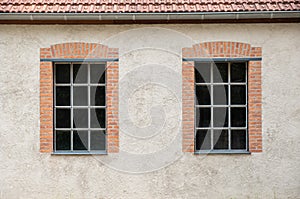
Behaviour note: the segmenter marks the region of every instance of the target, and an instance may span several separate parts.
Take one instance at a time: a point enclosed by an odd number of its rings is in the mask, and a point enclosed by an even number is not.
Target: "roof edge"
[[[76,22],[85,23],[85,21],[97,23],[104,23],[110,21],[118,22],[122,23],[126,22],[138,22],[162,21],[166,22],[187,21],[201,22],[218,21],[233,21],[238,22],[247,21],[251,20],[255,22],[261,20],[261,21],[268,20],[268,22],[279,21],[275,19],[280,19],[280,21],[289,22],[300,22],[300,11],[258,11],[254,12],[201,12],[179,13],[0,13],[0,23],[16,23],[20,24],[25,23],[44,23],[42,22],[48,23],[54,21],[66,24]]]
[[[148,20],[165,20],[188,19],[196,19],[200,20],[213,19],[241,19],[264,18],[300,18],[300,11],[263,11],[247,12],[243,11],[241,12],[188,12],[176,13],[0,13],[1,20]]]

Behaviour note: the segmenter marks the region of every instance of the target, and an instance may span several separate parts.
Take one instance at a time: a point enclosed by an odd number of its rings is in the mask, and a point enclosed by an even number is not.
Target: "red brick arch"
[[[72,42],[74,43],[64,43],[52,45],[51,44],[50,48],[41,48],[41,57],[39,58],[118,58],[118,49],[116,48],[109,48],[108,46],[100,44],[94,43]]]
[[[261,58],[262,54],[262,49],[259,47],[252,47],[250,44],[237,42],[219,41],[215,42],[206,42],[194,45],[190,48],[183,48],[182,55],[187,61],[183,61],[182,66],[183,84],[182,88],[183,112],[183,139],[182,146],[184,152],[194,152],[194,79],[194,61],[189,61],[189,59],[196,58]],[[261,62],[260,59],[248,62],[248,130],[249,152],[262,152],[262,87],[261,89],[262,79]]]
[[[194,58],[192,57],[198,58],[205,57],[209,58],[214,57],[224,57],[233,58],[254,57],[261,57],[261,48],[259,47],[251,47],[251,45],[246,43],[234,42],[225,42],[219,41],[221,42],[206,42],[198,44],[193,45],[192,48],[183,48],[183,58]]]
[[[111,61],[107,61],[107,68],[106,72],[107,82],[106,88],[107,116],[107,149],[108,153],[114,153],[119,151],[119,136],[118,113],[118,82],[119,70],[118,61],[115,61],[119,56],[117,48],[110,48],[102,44],[90,43],[75,42],[71,43],[65,43],[53,45],[48,48],[41,48],[40,51],[40,124],[40,152],[48,153],[53,151],[53,65],[51,59],[58,59],[56,58],[65,59],[111,59]]]

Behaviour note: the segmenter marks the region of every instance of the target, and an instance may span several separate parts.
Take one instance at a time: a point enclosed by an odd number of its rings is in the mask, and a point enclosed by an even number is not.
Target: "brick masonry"
[[[53,67],[52,62],[40,62],[40,152],[45,153],[49,153],[53,151]],[[106,79],[106,102],[107,106],[106,110],[107,126],[107,149],[108,153],[117,153],[119,150],[119,134],[118,111],[118,88],[119,68],[117,60],[112,62],[107,62]],[[89,58],[118,58],[118,48],[109,48],[104,45],[92,43],[82,43],[76,42],[74,43],[66,43],[53,45],[49,48],[40,48],[40,58],[82,58],[80,59]]]
[[[262,90],[261,61],[249,61],[248,64],[248,138],[249,152],[262,152]],[[204,43],[196,44],[191,48],[183,48],[182,54],[183,58],[220,58],[224,57],[229,58],[258,57],[262,57],[262,49],[259,47],[251,47],[250,44],[234,42],[206,42]],[[184,152],[194,152],[194,119],[195,115],[194,110],[194,62],[188,61],[183,61],[182,66],[183,84],[182,88],[183,110],[182,109],[183,115],[182,117],[183,121],[183,135],[182,148]]]

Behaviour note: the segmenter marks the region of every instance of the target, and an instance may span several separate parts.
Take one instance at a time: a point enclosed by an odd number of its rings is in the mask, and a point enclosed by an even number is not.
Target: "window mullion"
[[[91,142],[90,137],[91,134],[90,131],[91,133],[90,128],[90,121],[91,123],[90,118],[91,107],[90,100],[91,102],[90,97],[90,87],[91,89],[90,83],[91,85],[90,80],[90,63],[88,63],[88,78],[87,76],[88,82],[88,151],[90,151],[90,140]]]
[[[55,87],[56,81],[56,63],[54,63],[53,70],[53,76],[54,86],[53,97],[54,111],[53,115],[54,115],[53,119],[54,123],[53,121],[54,125],[54,128],[56,128],[56,85]],[[54,130],[53,142],[54,151],[56,151],[56,130]]]
[[[107,136],[108,138],[107,133],[108,124],[107,120],[108,122],[107,111],[107,85],[106,87],[107,83],[107,77],[108,79],[107,72],[108,64],[106,63],[104,67],[105,68],[104,72],[105,78],[104,85],[105,83],[105,109],[104,107],[105,111],[105,119],[106,117],[105,124],[105,131],[104,129],[105,135],[105,149],[107,152],[108,147]]]
[[[229,105],[228,110],[228,146],[229,144],[228,149],[231,150],[231,72],[230,74],[231,68],[231,63],[228,63],[228,83],[229,81],[228,90],[228,107]]]
[[[248,141],[248,62],[246,62],[245,67],[246,67],[245,72],[246,70],[246,79],[245,77],[246,81],[246,94],[245,92],[246,96],[246,149],[247,151],[249,146]]]
[[[213,126],[214,128],[213,119],[214,116],[213,111],[213,103],[214,105],[213,100],[213,83],[212,85],[213,81],[213,64],[214,64],[212,61],[210,68],[211,66],[211,79],[210,77],[211,81],[210,88],[210,92],[211,106],[212,104],[211,109],[211,122],[210,120],[211,126],[211,132],[210,130],[211,136],[211,150],[215,149],[214,148],[214,143],[213,145],[214,141],[213,138],[214,133]]]
[[[198,99],[197,100],[196,90],[197,86],[196,86],[197,84],[195,76],[196,78],[196,70],[197,70],[195,66],[196,64],[194,61],[194,69],[193,67],[194,73],[194,149],[196,152],[196,148],[197,144],[196,146],[197,134],[197,128],[199,121],[196,120],[198,119],[197,116],[197,103],[196,103]],[[199,119],[200,121],[200,113],[199,115]]]
[[[71,91],[71,96],[70,94],[71,98],[70,96],[71,100],[71,151],[73,151],[73,120],[74,116],[73,105],[73,63],[71,63],[70,68],[70,77]]]

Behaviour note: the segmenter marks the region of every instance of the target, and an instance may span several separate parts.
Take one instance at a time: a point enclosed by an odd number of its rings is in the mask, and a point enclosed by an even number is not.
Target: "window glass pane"
[[[227,101],[228,91],[228,86],[226,85],[214,85],[213,88],[213,92],[214,96],[213,97],[213,101],[214,105],[225,105],[229,104],[227,103],[228,99]]]
[[[210,130],[197,130],[196,137],[196,150],[210,150],[211,148],[211,134]]]
[[[74,109],[73,112],[73,128],[88,128],[88,109]]]
[[[105,86],[91,86],[90,94],[91,106],[105,106],[105,101],[106,97],[105,92]]]
[[[74,86],[73,89],[73,105],[76,106],[87,106],[88,104],[88,87],[84,86]]]
[[[244,130],[232,130],[231,133],[231,149],[246,149],[246,131]]]
[[[231,88],[231,104],[234,105],[245,105],[246,103],[246,86],[244,85],[232,85]]]
[[[216,83],[228,82],[228,63],[215,63],[217,64],[213,64],[213,82]]]
[[[106,143],[105,131],[91,131],[91,145],[90,143],[91,150],[105,150],[105,141]]]
[[[70,131],[56,131],[56,138],[55,136],[56,141],[55,146],[56,144],[56,150],[70,150],[71,148],[71,135]]]
[[[210,95],[210,86],[196,86],[196,104],[201,105],[209,105],[211,104]]]
[[[209,108],[196,108],[196,127],[208,127],[210,126],[211,116],[211,109]]]
[[[229,136],[228,127],[246,127],[247,115],[247,107],[224,107],[229,104],[234,105],[247,105],[247,87],[246,83],[247,73],[246,63],[238,63],[240,62],[230,64],[230,72],[228,63],[218,63],[214,64],[206,63],[195,63],[195,83],[219,83],[220,85],[216,84],[212,85],[195,85],[196,105],[212,105],[212,108],[208,107],[197,107],[195,111],[196,127],[199,128],[203,128],[210,127],[210,121],[213,125],[213,129],[201,129],[196,130],[195,140],[196,150],[211,150],[211,137],[206,135],[211,135],[213,132],[213,142],[215,145],[212,149],[229,150]],[[231,149],[246,149],[247,144],[246,139],[246,130],[233,130],[231,132]],[[221,85],[223,83],[229,83],[227,82],[238,83],[243,83],[246,85]],[[213,121],[211,121],[211,116],[213,116]],[[229,94],[229,86],[230,86],[230,97]],[[215,129],[217,128],[225,128],[223,129]],[[208,140],[204,140],[206,136]],[[228,99],[232,100],[229,103]],[[211,74],[211,68],[213,73]],[[211,93],[214,96],[210,96]]]
[[[90,111],[91,117],[90,116],[91,121],[91,128],[105,128],[106,124],[105,126],[106,120],[105,109],[100,109],[101,108],[97,109],[91,109],[91,113]]]
[[[242,108],[244,107],[240,108],[231,108],[231,126],[234,127],[246,127],[246,108]]]
[[[71,113],[70,109],[56,109],[56,128],[71,128]]]
[[[217,149],[228,149],[228,130],[214,130],[213,135],[213,139],[214,147],[212,148]]]
[[[68,86],[57,86],[55,87],[56,91],[56,106],[70,106],[70,87]]]
[[[246,82],[246,63],[232,63],[231,66],[231,82]]]
[[[214,107],[213,110],[213,123],[214,127],[228,127],[228,108],[224,107]]]
[[[73,134],[73,150],[88,150],[88,131],[74,131]]]
[[[91,83],[105,83],[105,65],[103,64],[91,64],[90,67],[90,79]]]
[[[70,64],[56,64],[55,67],[55,77],[56,83],[70,83]]]
[[[198,83],[209,83],[212,81],[210,80],[211,74],[210,76],[211,72],[210,73],[211,69],[211,63],[196,63],[195,68],[195,82]]]
[[[76,83],[87,83],[88,71],[88,65],[86,64],[73,64],[73,82]]]
[[[105,150],[106,146],[106,141],[105,130],[97,130],[94,128],[106,128],[106,112],[105,108],[89,108],[88,106],[106,106],[106,86],[78,85],[75,84],[105,84],[106,80],[106,64],[79,64],[73,64],[71,69],[71,64],[55,64],[55,83],[60,84],[71,84],[72,82],[76,85],[62,86],[58,85],[54,87],[55,91],[55,106],[73,106],[70,108],[59,108],[55,107],[55,129],[63,128],[66,130],[55,130],[55,150],[79,150],[88,150],[90,145],[90,150]]]

